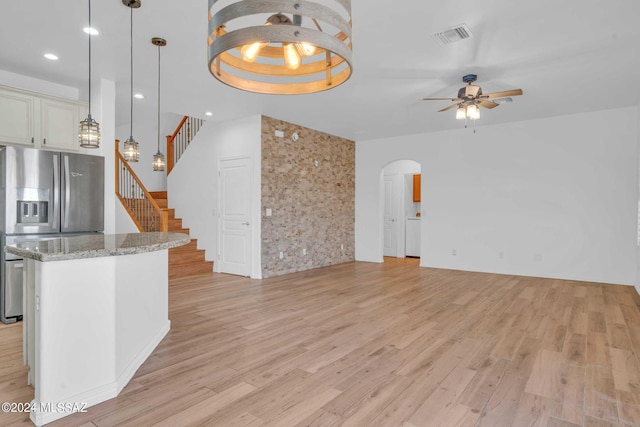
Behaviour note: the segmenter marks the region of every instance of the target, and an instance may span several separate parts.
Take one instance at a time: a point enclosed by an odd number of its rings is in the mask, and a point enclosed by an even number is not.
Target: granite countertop
[[[68,260],[138,254],[162,250],[184,245],[190,243],[190,236],[180,233],[151,232],[147,233],[109,234],[98,234],[40,239],[30,239],[26,235],[23,240],[4,247],[5,251],[12,254],[43,262]]]

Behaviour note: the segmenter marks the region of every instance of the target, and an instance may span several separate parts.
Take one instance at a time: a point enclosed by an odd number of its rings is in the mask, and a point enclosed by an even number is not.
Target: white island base
[[[93,258],[58,260],[51,262],[25,258],[24,347],[25,362],[30,366],[28,381],[34,388],[35,397],[30,415],[32,421],[39,426],[79,411],[86,411],[89,407],[117,396],[171,328],[168,313],[168,250],[164,249],[118,256],[109,255]],[[183,244],[190,241],[186,235]]]

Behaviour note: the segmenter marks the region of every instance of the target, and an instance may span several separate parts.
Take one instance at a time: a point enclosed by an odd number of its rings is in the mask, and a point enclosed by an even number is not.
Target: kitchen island
[[[24,359],[30,369],[27,380],[34,388],[35,397],[31,404],[30,418],[37,425],[45,424],[117,396],[171,328],[168,313],[168,249],[186,244],[191,240],[185,233],[159,233],[99,234],[58,238],[6,246],[4,251],[24,257]]]

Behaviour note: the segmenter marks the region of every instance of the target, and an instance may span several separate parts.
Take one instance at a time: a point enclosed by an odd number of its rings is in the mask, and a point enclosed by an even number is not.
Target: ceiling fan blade
[[[483,99],[476,100],[479,105],[485,108],[492,109],[499,106],[501,104],[492,101]]]
[[[458,106],[459,104],[457,103],[455,103],[451,105],[442,109],[438,110],[438,112],[443,112],[449,110]]]
[[[515,89],[513,90],[509,90],[505,91],[497,92],[483,94],[479,97],[484,99],[501,98],[505,97],[518,96],[523,94],[523,93],[522,89]]]
[[[460,98],[423,98],[423,100],[430,101],[452,101],[450,102],[462,101]]]

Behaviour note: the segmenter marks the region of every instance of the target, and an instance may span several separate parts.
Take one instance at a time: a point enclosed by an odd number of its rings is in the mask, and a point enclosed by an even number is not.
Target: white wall
[[[122,204],[119,199],[116,198],[115,215],[115,233],[121,234],[130,233],[138,233],[139,231],[137,227],[131,217]]]
[[[475,134],[468,129],[358,142],[356,148],[356,260],[382,262],[381,240],[380,175],[385,164],[397,159],[413,159],[422,165],[422,209],[421,266],[626,284],[634,284],[636,273],[636,217],[638,193],[638,150],[637,107],[612,110],[477,128]],[[454,248],[458,256],[451,255]]]
[[[169,176],[167,184],[169,201],[169,206],[176,209],[176,216],[183,219],[183,227],[190,228],[192,238],[198,238],[198,247],[206,250],[206,259],[214,261],[214,270],[218,271],[216,267],[218,244],[218,224],[216,215],[218,211],[218,169],[220,160],[228,158],[252,157],[254,168],[252,180],[252,206],[251,233],[252,255],[251,278],[261,278],[261,265],[260,261],[261,247],[260,211],[261,179],[261,116],[253,116],[222,123],[207,122],[200,130]]]
[[[638,165],[637,169],[638,173],[637,179],[638,185],[637,214],[637,220],[636,229],[637,237],[636,244],[636,276],[635,287],[638,293],[640,293],[640,105],[639,103],[637,110],[636,130],[637,134],[638,158]]]
[[[115,170],[114,166],[115,158],[114,142],[115,138],[115,82],[107,79],[100,79],[92,89],[92,93],[96,96],[92,96],[92,116],[100,124],[101,136],[101,141],[100,148],[91,151],[97,154],[105,157],[105,166],[104,189],[105,199],[104,234],[112,234],[117,232],[116,217],[116,208],[120,203],[115,194]],[[90,154],[90,150],[83,150]]]

